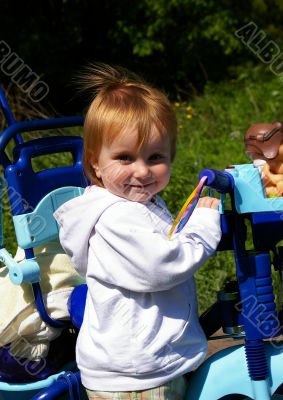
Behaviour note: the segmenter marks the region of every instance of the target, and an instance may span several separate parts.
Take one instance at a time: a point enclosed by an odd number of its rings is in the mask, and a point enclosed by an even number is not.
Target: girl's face
[[[168,184],[170,177],[170,144],[168,135],[162,137],[154,126],[150,133],[147,143],[143,144],[140,150],[136,148],[138,134],[136,129],[128,129],[111,143],[109,145],[103,144],[98,159],[92,164],[97,176],[102,182],[105,188],[114,194],[132,201],[143,202],[151,199],[154,195],[162,190]]]

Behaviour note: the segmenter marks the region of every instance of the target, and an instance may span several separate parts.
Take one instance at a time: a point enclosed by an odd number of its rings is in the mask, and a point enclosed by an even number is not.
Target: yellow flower
[[[186,109],[188,111],[192,111],[193,110],[192,106],[187,106]]]
[[[174,103],[175,107],[180,107],[180,103],[178,102],[176,102]]]
[[[192,115],[191,114],[187,114],[186,117],[187,119],[191,119],[192,117]]]
[[[181,124],[177,126],[179,127],[177,128],[182,129],[183,127],[183,125]]]

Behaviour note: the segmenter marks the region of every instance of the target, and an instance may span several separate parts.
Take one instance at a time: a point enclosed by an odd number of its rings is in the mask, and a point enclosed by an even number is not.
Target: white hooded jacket
[[[170,241],[167,237],[173,220],[164,202],[157,196],[151,201],[143,203],[132,202],[112,194],[102,188],[93,186],[81,196],[66,203],[56,211],[55,217],[60,225],[60,240],[64,249],[71,257],[76,269],[87,280],[88,290],[84,319],[77,342],[77,361],[81,374],[83,385],[90,390],[120,391],[143,390],[161,385],[193,369],[204,359],[207,349],[207,343],[203,332],[199,324],[194,280],[193,276],[196,271],[215,251],[221,236],[219,211],[207,208],[196,208],[184,229]]]

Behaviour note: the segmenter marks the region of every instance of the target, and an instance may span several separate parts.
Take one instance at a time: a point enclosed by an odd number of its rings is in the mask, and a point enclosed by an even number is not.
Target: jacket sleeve
[[[144,212],[145,207],[140,204],[126,202],[128,203],[117,203],[105,211],[96,225],[96,232],[90,240],[88,275],[92,275],[110,284],[139,292],[150,292],[167,290],[189,279],[196,271],[215,251],[221,237],[220,218],[218,210],[206,208],[196,208],[185,228],[171,240],[154,224],[148,213]]]

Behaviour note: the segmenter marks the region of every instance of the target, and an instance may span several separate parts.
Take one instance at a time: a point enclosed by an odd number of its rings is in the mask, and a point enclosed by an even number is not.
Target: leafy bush
[[[172,97],[177,95],[186,100],[188,96],[201,91],[207,81],[220,81],[228,78],[231,67],[251,61],[256,65],[258,58],[235,36],[235,31],[252,21],[266,36],[260,46],[272,39],[282,49],[283,37],[281,25],[283,11],[282,0],[141,0],[134,2],[127,0],[106,0],[102,1],[84,0],[66,0],[46,1],[43,8],[39,1],[19,2],[12,0],[2,4],[2,13],[5,17],[1,24],[2,37],[16,54],[47,83],[50,89],[48,97],[60,112],[67,113],[71,107],[80,107],[69,99],[74,95],[69,84],[72,77],[85,63],[101,61],[113,64],[120,64],[144,75],[159,86],[165,88]],[[9,82],[12,76],[1,70],[0,78]]]

